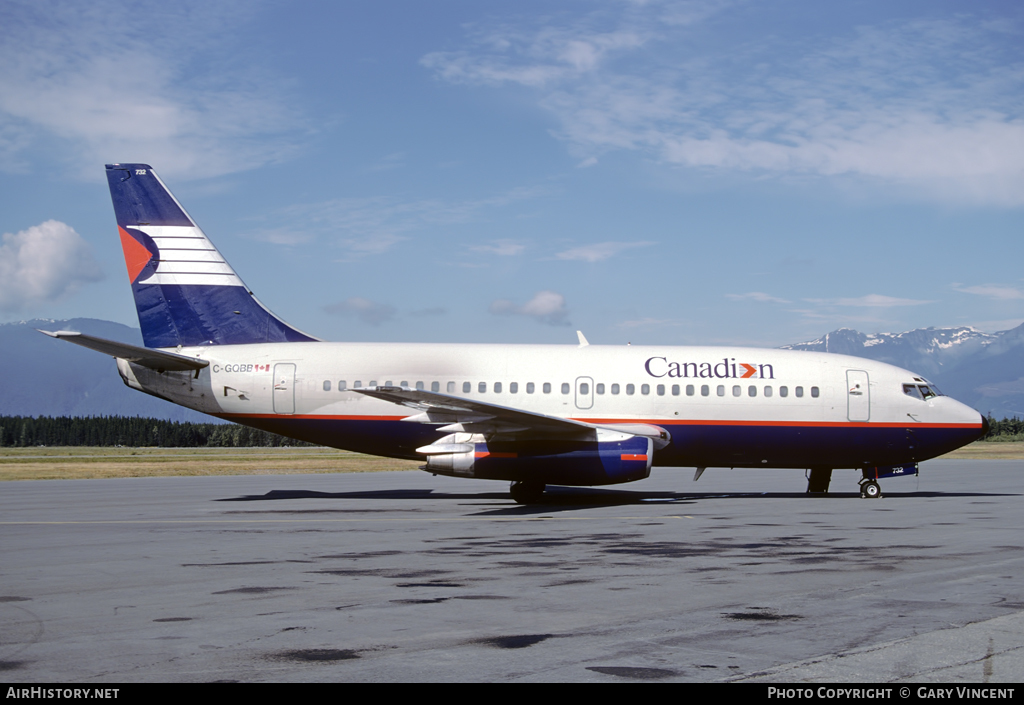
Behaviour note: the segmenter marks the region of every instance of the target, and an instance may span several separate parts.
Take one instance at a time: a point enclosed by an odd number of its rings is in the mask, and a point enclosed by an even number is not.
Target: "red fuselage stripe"
[[[852,427],[873,428],[946,428],[981,429],[983,424],[976,423],[852,422],[848,421],[826,422],[802,421],[772,421],[750,420],[650,419],[580,418],[572,420],[595,424],[648,424],[666,426],[735,426],[758,427],[829,427],[848,428]],[[286,419],[356,421],[400,421],[406,416],[365,415],[269,414],[241,414],[224,413],[216,415],[228,419]]]

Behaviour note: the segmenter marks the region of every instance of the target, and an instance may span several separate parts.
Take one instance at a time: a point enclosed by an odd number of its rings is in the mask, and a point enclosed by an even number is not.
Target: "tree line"
[[[1014,418],[1005,418],[1000,421],[989,415],[988,420],[990,427],[990,432],[983,440],[998,438],[1001,440],[1007,440],[1016,437],[1016,440],[1020,440],[1024,441],[1024,419]]]
[[[113,416],[85,417],[38,417],[0,416],[0,447],[63,446],[194,447],[258,447],[311,446],[311,444],[250,427],[230,424],[180,422],[149,418]],[[1005,418],[1001,421],[989,416],[990,432],[984,439],[1024,440],[1024,419]]]
[[[38,417],[0,416],[0,447],[65,446],[193,447],[258,447],[311,446],[311,444],[257,429],[233,424],[179,422],[150,418],[113,416],[83,417]]]

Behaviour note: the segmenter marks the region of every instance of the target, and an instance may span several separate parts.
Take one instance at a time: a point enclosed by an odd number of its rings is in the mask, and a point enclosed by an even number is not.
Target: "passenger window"
[[[757,387],[751,384],[748,388],[748,396],[751,397],[756,397],[757,395]]]
[[[416,390],[424,390],[425,388],[424,382],[420,381],[417,381],[415,386]]]
[[[773,388],[770,386],[766,386],[764,389],[764,396],[767,397],[772,397],[773,395]]]
[[[584,396],[589,395],[589,384],[585,383],[581,383],[579,388],[580,390],[580,394]]]
[[[570,392],[570,385],[567,383],[562,383],[561,386],[561,393],[564,395],[568,395]]]
[[[665,394],[665,386],[660,384],[656,386],[656,392],[658,396],[664,396]]]
[[[803,395],[804,391],[802,386],[797,386],[795,389],[795,396],[799,398],[803,397]]]
[[[626,394],[629,395],[633,395],[635,392],[635,386],[632,384],[627,384],[626,387]]]
[[[453,381],[449,381],[446,386],[446,389],[448,393],[454,393],[456,389],[456,383]]]
[[[780,396],[783,397],[787,397],[788,395],[788,387],[786,386],[781,386],[779,392]]]
[[[550,394],[552,388],[550,383],[544,383],[542,387],[542,390],[544,394]]]
[[[811,386],[811,394],[812,398],[818,398],[819,396],[819,388],[815,386]]]
[[[641,385],[641,393],[644,395],[648,395],[650,392],[650,385],[648,384],[645,384]]]
[[[598,385],[597,383],[595,390],[597,394],[602,395],[605,393],[605,386],[603,383],[599,383]]]
[[[376,387],[377,385],[377,381],[375,380],[371,380],[368,384],[369,387]]]
[[[329,392],[331,389],[331,381],[327,380],[326,379],[323,383],[323,391]]]
[[[408,381],[404,380],[403,380],[399,383],[401,387],[405,388],[409,387],[409,385]],[[390,382],[387,383],[390,385]]]
[[[354,381],[354,388],[361,388],[362,386],[362,382],[358,380],[356,381]]]
[[[431,382],[431,391],[434,392],[439,392],[440,390],[440,384],[438,381],[435,381]]]
[[[725,395],[725,386],[723,385],[718,385],[716,390],[717,394],[717,396],[722,397],[726,396]]]
[[[512,394],[516,394],[518,391],[518,383],[516,382],[512,382],[509,386],[509,392]]]
[[[347,387],[346,385],[346,381],[343,380],[338,382],[338,390],[341,391],[345,391]]]
[[[392,386],[392,384],[393,384],[391,380],[387,380],[384,384],[386,386]]]
[[[680,394],[680,386],[678,385],[672,385],[672,395],[675,396],[679,396]]]
[[[741,386],[735,384],[732,388],[732,396],[737,397],[741,396]]]
[[[471,391],[471,382],[467,381],[463,383],[463,393],[470,393]]]
[[[494,392],[497,393],[501,393],[503,388],[501,382],[497,382],[495,383],[494,384]]]
[[[620,394],[620,388],[619,384],[615,383],[611,385],[611,394],[616,395]]]
[[[529,394],[533,394],[535,391],[535,384],[531,382],[526,384],[526,393]]]
[[[695,389],[694,385],[687,385],[686,388],[686,395],[689,396],[694,396]]]
[[[478,385],[478,392],[481,393],[486,393],[487,389],[487,383],[485,382],[479,382]]]
[[[710,392],[710,388],[709,385],[702,385],[701,388],[701,395],[705,397],[709,396]]]

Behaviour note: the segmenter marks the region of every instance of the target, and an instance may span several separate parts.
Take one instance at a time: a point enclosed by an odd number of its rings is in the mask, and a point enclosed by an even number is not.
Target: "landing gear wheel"
[[[861,491],[862,497],[869,498],[879,498],[881,495],[880,487],[876,481],[869,481],[862,484]]]
[[[512,482],[510,488],[510,493],[514,501],[520,504],[530,504],[537,503],[542,499],[544,491],[546,487],[545,483],[525,481],[523,482]]]

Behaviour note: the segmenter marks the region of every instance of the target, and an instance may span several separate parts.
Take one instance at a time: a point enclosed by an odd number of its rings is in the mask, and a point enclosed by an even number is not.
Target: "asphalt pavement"
[[[882,480],[882,499],[860,499],[854,471],[835,471],[829,496],[807,496],[803,471],[709,469],[695,484],[692,469],[657,469],[649,480],[603,489],[553,488],[540,506],[516,506],[503,483],[435,477],[420,471],[337,475],[240,476],[8,482],[0,486],[0,678],[6,682],[584,681],[943,682],[1007,683],[1024,681],[1024,461],[938,461],[923,464],[921,477]]]

